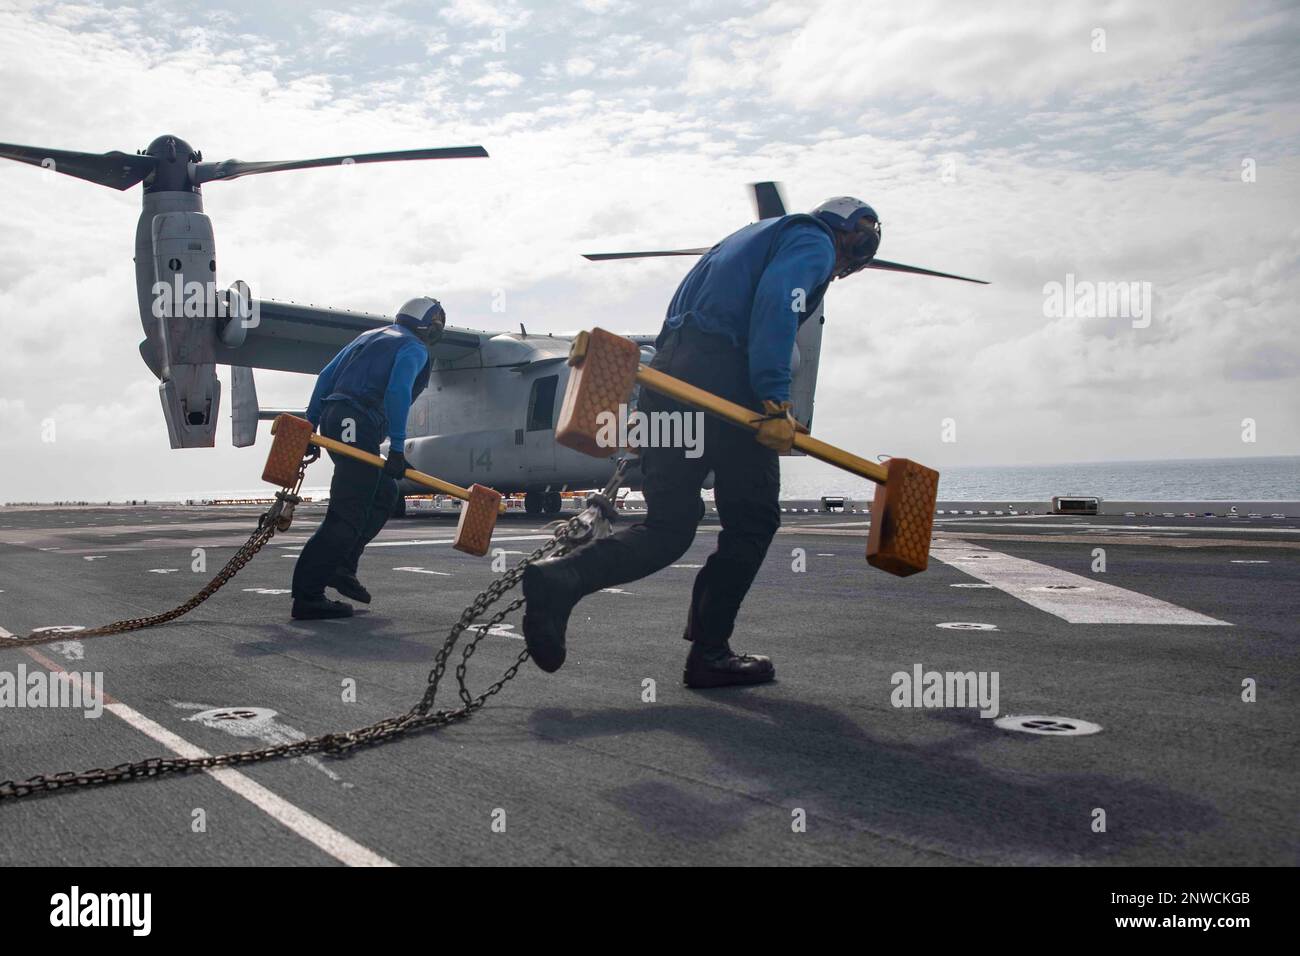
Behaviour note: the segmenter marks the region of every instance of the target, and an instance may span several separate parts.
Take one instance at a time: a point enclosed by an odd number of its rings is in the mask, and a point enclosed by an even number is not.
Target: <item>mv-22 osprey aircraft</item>
[[[138,306],[145,337],[138,348],[145,363],[157,378],[171,448],[214,447],[221,389],[215,366],[231,368],[233,445],[242,447],[254,444],[259,419],[273,417],[279,410],[259,409],[252,368],[316,374],[357,334],[389,323],[392,317],[252,298],[245,287],[209,295],[201,314],[158,314],[159,289],[179,289],[193,280],[215,290],[216,256],[211,219],[203,212],[202,185],[245,176],[318,167],[394,161],[488,157],[482,146],[410,150],[278,162],[206,161],[182,139],[165,134],[134,155],[116,151],[99,154],[0,144],[0,156],[120,190],[143,184],[142,211],[137,224],[135,254]],[[557,445],[553,438],[557,406],[567,384],[570,334],[527,334],[522,325],[518,333],[448,327],[432,351],[430,386],[411,408],[405,454],[413,467],[458,484],[482,483],[506,494],[524,492],[526,512],[554,514],[562,508],[561,490],[603,487],[615,465]],[[820,306],[801,323],[792,360],[794,414],[803,424],[811,424],[824,318]],[[775,182],[752,185],[759,219],[785,215],[785,203]],[[703,255],[707,248],[588,254],[590,260]],[[980,282],[958,276],[875,259],[870,268]],[[641,347],[643,363],[653,358],[654,333],[627,335]],[[634,466],[628,472],[628,486],[638,488],[641,478]],[[394,292],[393,302],[409,297]]]

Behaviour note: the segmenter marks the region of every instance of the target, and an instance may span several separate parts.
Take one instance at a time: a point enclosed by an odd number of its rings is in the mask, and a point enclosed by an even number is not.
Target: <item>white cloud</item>
[[[774,3],[751,17],[730,20],[723,30],[697,34],[692,40],[692,60],[688,86],[693,92],[764,85],[777,97],[800,106],[866,101],[883,96],[936,95],[961,102],[982,97],[1038,103],[1053,95],[1118,92],[1170,80],[1195,56],[1224,44],[1261,38],[1279,23],[1277,16],[1242,17],[1240,8],[1210,0],[1193,0],[1175,5],[1116,2],[1100,8],[1085,4],[1024,0],[988,5],[955,5],[938,0],[915,0],[909,4],[870,5],[854,0],[829,0],[816,4]],[[1098,30],[1104,31],[1104,52],[1094,52]]]
[[[383,11],[371,10],[357,13],[323,10],[312,13],[312,19],[329,32],[349,37],[360,36],[366,37],[379,36],[405,37],[421,31],[412,21]]]
[[[492,88],[497,87],[509,89],[513,89],[521,85],[524,77],[505,68],[500,62],[486,64],[484,75],[473,81],[473,85]]]
[[[591,74],[595,68],[595,63],[590,59],[586,57],[574,57],[567,60],[564,68],[567,75],[571,77],[582,77]]]
[[[531,13],[513,2],[498,2],[498,0],[454,0],[440,11],[440,16],[450,23],[463,26],[510,28],[518,29],[526,26],[531,18]]]

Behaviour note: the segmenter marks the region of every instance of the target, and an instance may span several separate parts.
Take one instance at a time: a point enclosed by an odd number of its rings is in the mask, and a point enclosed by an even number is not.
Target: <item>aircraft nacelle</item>
[[[289,161],[249,162],[232,159],[209,163],[182,138],[164,134],[133,155],[116,150],[98,154],[0,142],[0,157],[120,191],[142,186],[142,210],[137,226],[134,257],[139,311],[145,336],[139,353],[157,379],[172,448],[214,446],[221,387],[215,371],[218,361],[232,366],[234,445],[252,444],[257,422],[256,396],[249,364],[230,360],[230,354],[244,348],[257,319],[243,312],[234,323],[229,309],[236,298],[246,307],[254,302],[245,285],[238,294],[217,292],[215,246],[211,221],[203,214],[202,185],[275,172],[418,160],[487,158],[487,151],[479,145],[346,154]],[[270,361],[267,367],[317,372],[322,364],[300,354],[298,337],[293,341],[277,349],[258,342],[252,350]]]
[[[222,385],[216,375],[215,348],[218,338],[218,313],[225,296],[216,292],[216,255],[212,223],[202,211],[201,194],[188,192],[146,192],[136,235],[136,274],[139,311],[145,338],[140,351],[159,380],[159,392],[172,448],[214,447]]]

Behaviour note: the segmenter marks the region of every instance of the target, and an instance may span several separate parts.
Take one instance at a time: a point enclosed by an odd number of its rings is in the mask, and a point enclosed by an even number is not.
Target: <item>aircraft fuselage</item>
[[[539,350],[550,354],[542,359],[513,364],[434,368],[427,390],[415,401],[410,412],[405,452],[414,467],[465,487],[476,482],[506,493],[594,488],[603,485],[613,472],[616,449],[608,460],[593,458],[556,444],[554,427],[571,369],[564,360],[569,343],[566,338],[546,336],[498,336],[482,350],[489,362],[499,346],[510,347],[511,340],[535,354]],[[639,470],[632,469],[633,485],[639,485]]]

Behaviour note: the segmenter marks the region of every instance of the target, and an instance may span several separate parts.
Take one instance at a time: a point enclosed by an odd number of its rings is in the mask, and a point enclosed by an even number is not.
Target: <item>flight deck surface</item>
[[[713,548],[718,525],[710,516],[686,556],[657,575],[588,597],[570,619],[568,663],[549,676],[530,664],[471,720],[337,758],[305,758],[0,802],[0,860],[4,865],[241,864],[1282,864],[1300,863],[1297,817],[1297,639],[1300,519],[941,515],[927,572],[900,580],[865,564],[866,514],[788,514],[741,614],[734,647],[773,656],[778,682],[755,688],[691,691],[679,682],[687,645],[680,639],[692,576]],[[405,711],[420,697],[434,653],[463,608],[494,576],[490,560],[454,552],[451,516],[422,514],[392,521],[362,559],[361,576],[375,597],[349,621],[291,622],[287,589],[295,555],[324,509],[305,504],[297,519],[216,596],[181,620],[150,630],[23,649],[3,647],[4,636],[51,626],[91,626],[163,610],[189,598],[250,534],[259,507],[8,508],[0,510],[0,671],[100,673],[111,704],[97,719],[70,708],[0,710],[0,780],[202,750],[212,754],[353,728]],[[1100,726],[1092,735],[1005,730],[972,708],[895,707],[895,674],[921,671],[997,673],[999,716],[1053,716]],[[522,649],[517,614],[482,642],[470,669],[471,690],[486,688]],[[547,539],[543,518],[504,514],[493,541],[513,564]],[[206,549],[207,573],[193,572],[194,548]],[[449,674],[439,702],[455,704],[455,681]],[[1254,681],[1257,702],[1242,701],[1245,680]]]

